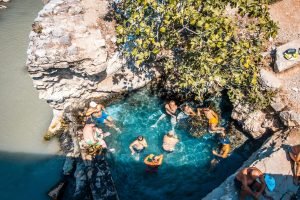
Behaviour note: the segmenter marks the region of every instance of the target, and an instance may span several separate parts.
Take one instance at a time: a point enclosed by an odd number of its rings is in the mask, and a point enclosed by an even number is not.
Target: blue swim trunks
[[[101,117],[98,118],[94,117],[93,118],[97,124],[104,124],[104,121],[108,118],[108,114],[102,111],[102,113]]]

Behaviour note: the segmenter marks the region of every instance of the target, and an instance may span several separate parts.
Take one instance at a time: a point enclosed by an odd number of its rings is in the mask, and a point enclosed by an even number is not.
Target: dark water
[[[31,79],[25,66],[26,58],[26,52],[28,44],[28,36],[31,29],[31,25],[38,12],[43,6],[41,0],[13,0],[7,4],[8,8],[0,11],[0,114],[0,200],[43,200],[49,199],[46,194],[48,190],[59,180],[63,158],[54,155],[58,150],[58,145],[53,141],[49,143],[43,142],[43,135],[47,129],[52,116],[50,107],[44,102],[38,99],[37,91],[33,88]]]
[[[170,118],[165,118],[159,123],[157,128],[150,128],[162,113],[164,102],[156,96],[152,96],[148,91],[144,90],[136,93],[132,94],[127,98],[115,103],[108,108],[108,112],[121,124],[122,133],[113,135],[107,142],[110,148],[115,148],[116,152],[110,157],[111,168],[118,192],[121,200],[134,199],[158,199],[198,199],[202,197],[218,185],[229,175],[234,172],[251,153],[250,149],[242,147],[241,153],[233,153],[230,158],[220,164],[214,172],[208,171],[212,157],[212,149],[217,147],[216,139],[214,135],[208,133],[200,138],[195,138],[189,135],[188,130],[176,126],[175,130],[180,140],[180,144],[177,144],[175,152],[171,153],[165,153],[162,149],[162,143],[163,135],[167,133],[171,128]],[[159,154],[164,154],[164,161],[158,173],[154,174],[145,171],[146,167],[143,163],[143,159],[150,153]],[[142,135],[146,138],[149,147],[138,156],[131,156],[129,145],[138,135]],[[226,124],[226,118],[221,121]]]

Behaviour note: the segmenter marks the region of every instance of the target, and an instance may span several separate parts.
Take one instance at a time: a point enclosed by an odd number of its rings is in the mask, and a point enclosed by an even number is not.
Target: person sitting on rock
[[[145,165],[146,164],[148,168],[147,171],[152,172],[156,172],[158,170],[159,166],[163,165],[162,164],[163,159],[163,155],[162,154],[160,155],[155,156],[154,154],[152,154],[148,155],[144,160]]]
[[[212,151],[212,153],[215,157],[211,162],[211,169],[213,169],[216,165],[218,163],[223,159],[227,158],[229,154],[231,148],[230,143],[230,141],[224,132],[222,132],[219,136],[218,141],[219,139],[220,147],[218,151],[218,152],[215,150]]]
[[[289,148],[288,152],[292,162],[292,168],[294,179],[294,184],[299,185],[300,181],[300,145],[296,145],[296,146],[289,147]]]
[[[266,185],[263,174],[258,168],[254,167],[247,167],[249,168],[245,168],[240,171],[239,171],[234,180],[235,185],[236,187],[240,192],[239,199],[244,200],[247,196],[251,196],[256,200],[260,199],[259,198],[263,193],[266,187]]]
[[[135,153],[139,153],[143,151],[144,149],[148,147],[146,140],[143,136],[141,136],[141,135],[137,137],[136,140],[135,140],[130,144],[129,149],[131,150],[131,154],[134,155]]]
[[[109,132],[105,133],[99,128],[98,129],[90,118],[89,118],[86,123],[86,124],[83,129],[83,138],[84,142],[88,145],[99,145],[103,147],[101,148],[107,148],[106,142],[105,142],[103,138],[109,136],[110,134]]]
[[[197,111],[197,115],[199,116],[201,115],[201,111],[203,112],[205,116],[208,120],[209,126],[209,130],[213,132],[224,132],[225,134],[225,128],[221,127],[218,127],[219,120],[218,116],[213,110],[208,107],[203,107],[205,108],[198,108]]]
[[[165,151],[169,152],[173,152],[175,149],[176,144],[180,141],[179,140],[175,134],[174,131],[170,131],[165,135],[164,136],[163,140],[163,144],[162,146]]]
[[[98,126],[100,124],[104,124],[108,126],[109,127],[113,128],[117,131],[118,131],[119,133],[120,129],[116,127],[113,120],[111,116],[108,115],[106,111],[104,106],[102,104],[98,104],[93,101],[91,101],[89,105],[89,109],[87,110],[86,115],[87,117],[91,117],[95,122]]]

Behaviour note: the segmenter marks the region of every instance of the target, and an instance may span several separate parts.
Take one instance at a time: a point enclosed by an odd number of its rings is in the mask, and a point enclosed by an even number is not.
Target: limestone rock
[[[295,112],[297,111],[291,110],[289,111],[283,111],[280,113],[280,117],[281,121],[285,124],[283,125],[290,126],[288,127],[300,126],[300,113]]]
[[[114,31],[115,21],[108,21],[104,19],[108,11],[107,6],[109,5],[108,1],[98,0],[54,0],[48,2],[40,12],[35,20],[34,25],[29,37],[30,40],[27,52],[27,63],[28,70],[33,80],[34,87],[39,91],[39,97],[47,101],[51,107],[57,110],[62,110],[73,103],[96,97],[105,97],[110,95],[135,89],[143,86],[154,78],[157,73],[147,72],[136,74],[134,68],[128,67],[118,52],[115,52],[116,47],[114,43],[116,39],[116,35]]]
[[[260,72],[260,82],[263,87],[269,89],[275,90],[280,88],[282,84],[281,85],[281,81],[273,74],[273,72],[268,71],[264,69],[261,69]]]
[[[286,50],[290,48],[295,48],[298,52],[298,50],[300,47],[300,39],[298,39],[285,44],[279,47],[278,46],[276,50],[276,54],[275,71],[277,72],[281,72],[283,71],[291,68],[298,63],[300,63],[300,56],[298,56],[298,58],[294,60],[288,60],[284,58],[283,54]]]
[[[253,138],[256,139],[260,138],[266,131],[266,128],[262,127],[262,125],[264,122],[266,118],[266,114],[259,110],[257,111],[255,111],[249,114],[246,120],[244,121],[243,125],[243,129],[249,133],[250,133]]]

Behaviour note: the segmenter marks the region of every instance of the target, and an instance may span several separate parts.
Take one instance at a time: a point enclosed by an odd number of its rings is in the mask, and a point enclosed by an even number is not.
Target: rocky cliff
[[[32,26],[33,29],[30,34],[30,41],[27,53],[28,54],[27,63],[28,70],[33,80],[34,87],[38,90],[40,98],[46,100],[51,107],[57,110],[62,110],[73,103],[96,97],[106,97],[112,94],[123,92],[141,87],[155,77],[157,71],[149,71],[141,73],[134,67],[125,65],[125,62],[116,50],[115,23],[108,12],[109,10],[109,2],[105,0],[50,0],[39,13]]]

